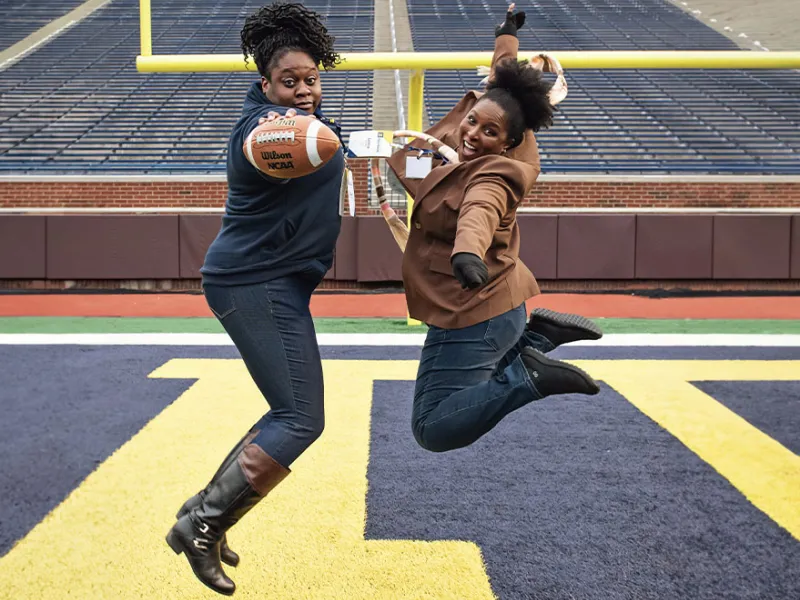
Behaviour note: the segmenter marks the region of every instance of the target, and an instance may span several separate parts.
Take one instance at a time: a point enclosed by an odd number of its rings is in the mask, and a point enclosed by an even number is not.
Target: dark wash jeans
[[[253,441],[281,465],[287,468],[321,435],[324,427],[324,392],[321,360],[313,322],[309,307],[311,295],[321,279],[317,274],[296,274],[253,285],[223,286],[204,284],[204,292],[209,306],[232,339],[256,385],[269,404],[270,410],[251,428],[260,430]]]
[[[415,438],[422,447],[435,452],[442,452],[467,446],[495,427],[500,420],[511,412],[541,397],[519,357],[522,348],[528,346],[547,353],[554,347],[546,338],[526,331],[525,304],[489,320],[461,329],[446,329],[430,326],[422,352],[417,378],[412,417],[412,427]]]

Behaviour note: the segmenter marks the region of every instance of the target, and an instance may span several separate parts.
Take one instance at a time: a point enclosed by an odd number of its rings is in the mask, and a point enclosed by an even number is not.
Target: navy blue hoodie
[[[333,158],[316,172],[300,178],[288,180],[274,179],[256,170],[246,159],[242,149],[245,137],[258,125],[258,120],[272,110],[283,115],[289,108],[271,104],[261,89],[260,82],[255,82],[248,91],[241,116],[230,136],[227,159],[228,196],[220,232],[209,248],[201,271],[204,283],[220,285],[237,285],[263,282],[292,273],[303,272],[310,276],[318,276],[320,280],[332,265],[334,249],[341,225],[339,210],[340,191],[344,172],[344,156],[341,148]],[[318,110],[315,115],[336,130]]]

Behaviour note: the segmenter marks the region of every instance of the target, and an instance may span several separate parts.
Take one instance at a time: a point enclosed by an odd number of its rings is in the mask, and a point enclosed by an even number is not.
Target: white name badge
[[[352,173],[350,169],[346,169],[347,184],[348,206],[349,216],[354,217],[355,215],[355,200],[354,181]]]
[[[340,187],[339,212],[339,216],[344,216],[345,197],[347,198],[348,212],[351,217],[355,216],[355,201],[354,182],[352,172],[348,166],[346,166],[343,175]]]
[[[348,148],[355,157],[382,157],[386,158],[390,157],[392,153],[391,139],[391,133],[387,135],[384,131],[370,130],[364,131],[355,131],[350,134],[348,142]]]
[[[428,156],[417,157],[413,156],[406,156],[406,162],[405,177],[409,179],[424,179],[430,172],[432,168],[432,157]]]

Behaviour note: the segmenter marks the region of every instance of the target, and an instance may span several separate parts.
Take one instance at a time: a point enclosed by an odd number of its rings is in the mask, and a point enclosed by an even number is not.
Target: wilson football
[[[303,115],[298,115],[290,118],[282,117],[258,126],[247,137],[243,146],[244,153],[250,163],[259,170],[275,178],[288,179],[301,177],[312,173],[324,165],[334,156],[340,145],[339,139],[333,131],[315,118]]]

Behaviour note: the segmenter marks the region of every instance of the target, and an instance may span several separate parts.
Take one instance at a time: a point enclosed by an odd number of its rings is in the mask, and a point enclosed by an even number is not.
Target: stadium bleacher
[[[109,173],[224,172],[227,136],[240,111],[245,92],[257,73],[167,73],[143,74],[136,71],[135,58],[139,52],[139,4],[137,0],[115,0],[3,72],[0,82],[0,173]],[[240,53],[239,33],[245,17],[265,3],[251,0],[167,0],[152,3],[154,53]],[[371,120],[371,72],[343,72],[325,74],[325,114],[339,121],[345,130],[369,128]],[[371,0],[305,1],[306,5],[326,16],[329,29],[337,38],[337,50],[344,52],[373,50],[373,4]]]
[[[800,73],[789,71],[693,70],[680,72],[661,70],[572,70],[566,73],[570,91],[553,128],[539,134],[543,171],[575,172],[800,173]],[[527,11],[527,25],[519,32],[520,49],[553,51],[634,50],[737,50],[735,43],[665,0],[519,0],[516,9]],[[492,48],[494,24],[502,22],[508,3],[501,0],[407,0],[415,51],[463,51]],[[474,71],[445,72],[433,71],[426,73],[425,100],[432,119],[440,119],[466,90],[478,86],[479,78]]]
[[[0,4],[2,11],[3,26],[0,32],[0,50],[6,49],[51,22],[63,16],[81,4],[81,0],[37,0],[33,2],[29,0],[3,0]]]
[[[221,173],[224,168],[227,137],[253,73],[138,73],[133,62],[139,51],[138,0],[115,0],[3,72],[0,84],[0,173]],[[552,129],[539,134],[544,172],[743,173],[800,173],[800,75],[794,71],[694,70],[681,72],[658,70],[572,70],[567,73],[570,93]],[[735,43],[664,0],[520,0],[518,8],[528,13],[528,25],[519,33],[523,50],[736,50]],[[244,18],[263,3],[259,0],[166,0],[152,4],[154,53],[239,53],[238,36]],[[459,51],[492,48],[494,24],[501,21],[507,6],[506,0],[407,0],[415,50],[419,51]],[[348,131],[370,127],[372,114],[372,73],[342,72],[325,74],[326,112]],[[373,50],[374,10],[372,0],[311,0],[304,4],[326,15],[340,52]],[[424,101],[432,119],[440,118],[466,90],[477,86],[480,78],[472,71],[428,71]],[[22,14],[46,14],[12,0]],[[51,14],[69,9],[66,3]]]

